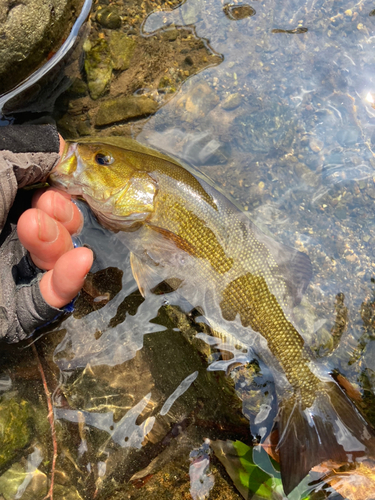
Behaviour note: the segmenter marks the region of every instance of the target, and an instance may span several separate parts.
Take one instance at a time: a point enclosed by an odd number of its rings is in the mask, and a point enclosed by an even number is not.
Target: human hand
[[[41,293],[45,301],[53,307],[60,308],[69,303],[77,294],[82,287],[86,276],[92,265],[93,259],[93,252],[87,248],[73,248],[71,236],[79,230],[83,222],[82,216],[78,209],[71,201],[69,195],[52,188],[37,193],[33,197],[32,208],[23,213],[18,221],[17,230],[20,242],[28,250],[35,265],[42,269],[47,271],[43,276],[39,284]]]
[[[79,230],[83,222],[82,216],[75,204],[71,202],[70,196],[54,188],[37,191],[32,202],[32,208],[23,213],[18,221],[17,230],[20,242],[29,252],[34,264],[40,268],[47,271],[43,276],[39,285],[44,300],[53,307],[60,308],[69,303],[77,294],[83,285],[85,277],[92,266],[93,258],[93,252],[86,248],[73,248],[71,236]],[[60,157],[66,145],[60,136]]]
[[[20,242],[28,250],[35,265],[42,269],[47,271],[43,276],[39,285],[44,300],[53,307],[60,308],[69,303],[77,294],[83,285],[85,277],[90,269],[93,261],[93,254],[91,250],[86,248],[73,248],[71,236],[79,230],[83,222],[82,216],[78,209],[71,201],[69,195],[52,188],[45,191],[37,192],[33,197],[32,208],[23,213],[18,221],[17,230]]]

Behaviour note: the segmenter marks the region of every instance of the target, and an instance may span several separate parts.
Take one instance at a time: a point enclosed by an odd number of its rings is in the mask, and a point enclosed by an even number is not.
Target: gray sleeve
[[[26,250],[19,241],[14,225],[10,233],[0,247],[0,339],[4,339],[10,342],[16,342],[25,338],[38,327],[49,322],[62,312],[50,306],[42,298],[39,286],[39,282],[43,274],[32,262]],[[10,208],[13,204],[18,188],[35,183],[44,182],[59,159],[59,154],[54,152],[42,153],[15,153],[5,150],[0,150],[0,234],[4,228]]]
[[[45,324],[57,317],[62,310],[49,306],[43,299],[39,286],[39,282],[43,274],[41,270],[36,267],[30,259],[26,250],[19,242],[15,225],[0,249],[0,275],[1,279],[0,296],[0,338],[10,342],[17,342],[29,336],[36,328]]]
[[[28,153],[32,152],[36,153],[43,152],[53,152],[58,153],[60,145],[60,138],[55,126],[50,124],[23,124],[21,125],[10,125],[1,127],[0,132],[0,150],[8,150],[17,153]]]
[[[7,216],[16,196],[17,189],[34,183],[43,182],[47,179],[49,173],[57,163],[60,157],[58,153],[13,153],[9,151],[0,151],[0,233],[4,227]]]

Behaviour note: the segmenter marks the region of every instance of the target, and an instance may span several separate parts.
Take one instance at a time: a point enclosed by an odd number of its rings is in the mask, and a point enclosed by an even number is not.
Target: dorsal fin
[[[312,265],[308,255],[299,251],[294,248],[278,242],[264,233],[252,223],[252,228],[258,240],[267,247],[278,266],[277,272],[284,280],[291,298],[293,307],[300,303],[312,276]]]
[[[283,275],[289,292],[293,300],[293,306],[298,305],[301,301],[303,294],[304,294],[312,276],[312,267],[310,259],[307,255],[289,247],[283,246],[286,250],[286,261],[278,264],[279,265],[279,269]]]

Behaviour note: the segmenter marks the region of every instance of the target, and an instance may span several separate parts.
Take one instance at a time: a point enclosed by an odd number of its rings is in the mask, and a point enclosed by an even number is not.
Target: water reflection
[[[76,423],[80,423],[84,425],[92,426],[109,434],[112,440],[121,447],[141,448],[147,434],[151,431],[155,421],[154,417],[147,419],[140,425],[136,425],[136,421],[149,402],[152,394],[148,394],[137,404],[132,408],[127,411],[123,418],[114,423],[112,412],[104,413],[86,412],[56,408],[54,413],[56,419],[65,420]],[[81,455],[87,445],[83,442],[80,446],[79,452]]]
[[[191,463],[189,468],[190,484],[191,482],[190,493],[193,499],[194,500],[206,500],[209,496],[210,492],[214,485],[215,480],[209,470],[210,462],[210,453],[209,440],[207,440],[198,450],[193,450],[190,454]]]

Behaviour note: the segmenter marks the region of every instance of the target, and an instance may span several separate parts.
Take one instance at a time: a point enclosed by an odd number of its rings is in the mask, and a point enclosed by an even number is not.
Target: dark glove
[[[59,160],[59,138],[56,128],[50,125],[22,125],[16,126],[0,127],[0,230],[1,234],[0,239],[0,336],[10,342],[16,342],[28,336],[38,327],[54,319],[62,311],[48,305],[44,300],[40,291],[39,282],[44,273],[35,266],[29,257],[27,252],[18,240],[15,221],[6,220],[10,209],[14,202],[18,188],[31,184],[45,181],[50,172]]]

